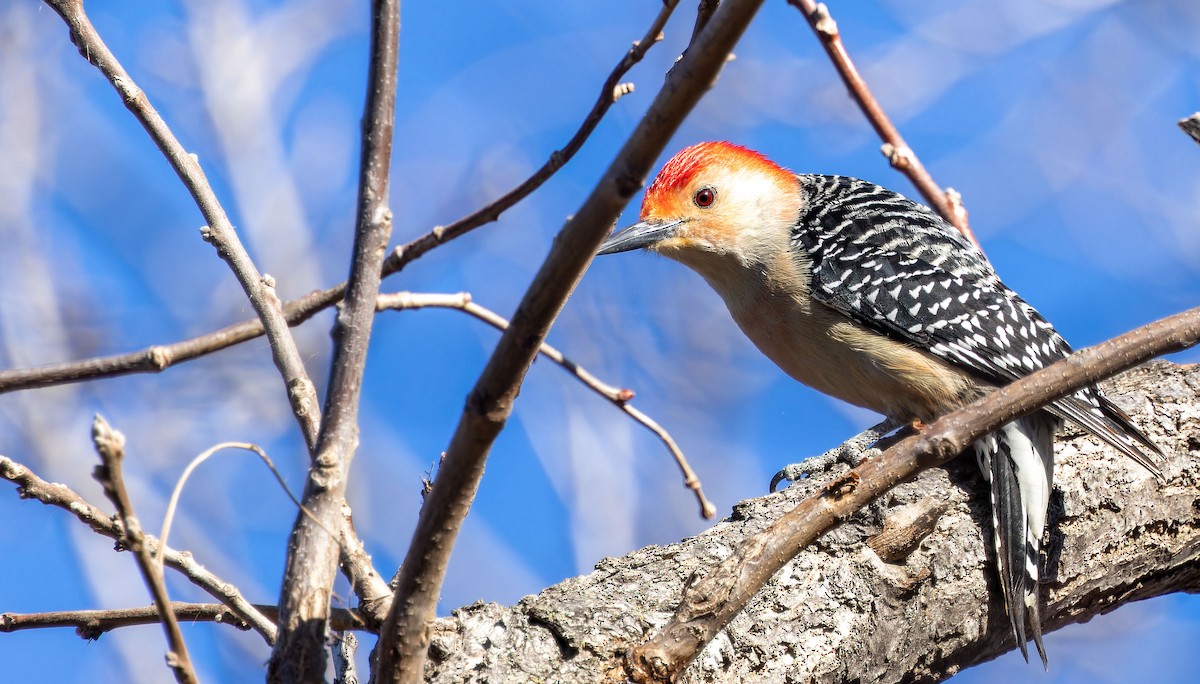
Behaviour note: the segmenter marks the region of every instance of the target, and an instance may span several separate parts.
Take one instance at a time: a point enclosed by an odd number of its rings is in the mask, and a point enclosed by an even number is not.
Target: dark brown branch
[[[701,33],[716,10],[719,6],[721,0],[699,0],[695,22],[689,45],[693,44]]]
[[[632,390],[614,387],[604,382],[576,363],[567,359],[562,352],[548,343],[543,342],[537,351],[565,370],[594,392],[604,398],[657,436],[668,449],[682,473],[685,487],[692,490],[697,499],[702,517],[710,519],[716,515],[715,507],[704,495],[701,483],[674,439],[662,426],[629,403],[635,395]],[[381,294],[377,302],[377,310],[393,309],[402,310],[431,307],[448,308],[462,311],[488,324],[502,332],[509,327],[509,321],[492,311],[473,302],[469,293],[459,293],[454,295],[403,292],[392,294]]]
[[[951,190],[945,191],[936,183],[886,114],[851,60],[840,35],[837,24],[831,16],[826,5],[812,0],[787,0],[802,12],[824,48],[853,98],[883,142],[881,150],[892,166],[906,175],[929,204],[978,247],[979,243],[970,228],[967,213],[958,193]]]
[[[47,482],[27,467],[4,456],[0,456],[0,477],[17,485],[18,495],[24,499],[33,499],[69,512],[95,532],[118,541],[123,538],[123,528],[116,518],[101,511],[64,484]],[[274,643],[276,631],[274,622],[249,603],[235,586],[222,580],[199,564],[191,554],[161,547],[153,537],[148,537],[146,541],[153,546],[156,553],[164,553],[166,564],[181,572],[193,583],[224,604],[242,621],[248,624],[260,634],[268,644]]]
[[[158,611],[168,645],[166,663],[180,684],[197,684],[198,680],[191,663],[187,648],[174,613],[169,608],[171,602],[168,596],[163,575],[155,560],[136,516],[123,480],[124,436],[120,432],[112,429],[102,416],[95,415],[92,431],[95,448],[101,459],[101,465],[95,469],[94,476],[102,485],[106,494],[115,507],[123,528],[121,543],[132,552]]]
[[[1199,112],[1178,121],[1179,127],[1194,140],[1200,144],[1200,112]]]
[[[228,263],[255,310],[267,335],[274,361],[284,380],[291,406],[310,449],[315,444],[319,419],[316,391],[304,367],[302,358],[288,327],[271,277],[259,272],[251,260],[206,178],[197,158],[186,151],[154,108],[145,94],[133,81],[104,43],[84,12],[82,0],[45,0],[62,18],[70,29],[71,39],[86,60],[98,68],[118,92],[127,108],[138,120],[167,159],[193,198],[208,224],[201,231],[202,237],[216,248],[218,255]]]
[[[857,467],[821,493],[806,500],[765,529],[747,538],[734,555],[685,588],[683,599],[671,621],[648,642],[631,650],[627,664],[631,678],[640,682],[672,681],[780,568],[817,537],[899,483],[912,478],[918,471],[944,463],[959,454],[977,438],[1080,388],[1100,381],[1159,355],[1185,349],[1200,341],[1200,307],[1157,321],[1112,340],[1078,352],[1042,370],[995,391],[977,401],[934,422],[926,431],[903,441]]]
[[[320,430],[302,499],[302,511],[297,515],[288,547],[279,606],[278,636],[268,668],[268,682],[298,682],[321,681],[326,669],[326,639],[331,595],[341,553],[339,536],[327,532],[338,527],[348,532],[342,512],[351,461],[358,443],[358,415],[362,383],[383,263],[392,229],[392,213],[387,204],[395,111],[400,25],[400,0],[375,0],[372,4],[372,32],[363,125],[355,239],[346,291],[334,328],[334,357]]]
[[[0,633],[33,629],[74,627],[78,636],[88,640],[98,640],[104,633],[123,627],[158,624],[162,621],[157,605],[144,607],[104,610],[57,611],[23,614],[12,612],[0,614]],[[176,620],[190,622],[210,622],[230,625],[240,630],[248,630],[252,627],[225,605],[217,603],[194,603],[174,601],[168,605]],[[365,628],[362,620],[354,612],[343,609],[333,609],[330,621],[332,630],[361,630]],[[272,605],[255,605],[255,609],[272,620],[277,616],[277,607]]]
[[[715,79],[732,48],[759,7],[762,0],[728,0],[721,5],[687,54],[676,65],[649,109],[579,211],[566,223],[522,300],[470,395],[447,451],[443,465],[424,504],[409,548],[397,577],[395,597],[377,647],[379,659],[377,682],[420,682],[429,645],[429,631],[448,560],[458,532],[474,498],[490,448],[510,414],[523,379],[556,316],[624,207],[641,187],[651,167],[680,123]],[[657,36],[674,3],[668,2],[644,42]]]

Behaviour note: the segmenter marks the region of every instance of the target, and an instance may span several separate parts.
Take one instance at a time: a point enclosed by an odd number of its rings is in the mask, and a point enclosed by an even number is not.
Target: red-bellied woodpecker
[[[793,378],[822,392],[878,412],[897,422],[928,421],[1071,353],[1069,345],[1041,315],[1001,282],[982,254],[936,213],[884,188],[850,177],[793,174],[753,151],[723,141],[691,146],[670,159],[647,190],[639,222],[608,237],[598,254],[610,254],[643,247],[683,263],[699,273],[723,299],[737,324],[762,352]],[[1054,434],[1064,419],[1071,420],[1158,475],[1158,448],[1093,386],[991,432],[973,446],[984,476],[990,483],[994,534],[1002,589],[1015,638],[1027,660],[1026,625],[1045,664],[1038,597],[1040,547],[1052,483]]]

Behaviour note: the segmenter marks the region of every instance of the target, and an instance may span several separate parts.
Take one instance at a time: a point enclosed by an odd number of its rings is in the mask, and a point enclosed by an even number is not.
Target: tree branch
[[[756,683],[788,681],[890,683],[939,680],[1015,648],[991,557],[990,503],[973,458],[926,470],[897,487],[807,546],[768,582],[686,670],[685,681]],[[1046,631],[1085,621],[1130,602],[1175,591],[1200,591],[1200,431],[1200,367],[1158,362],[1123,374],[1104,388],[1171,457],[1165,468],[1169,483],[1160,486],[1143,470],[1093,437],[1071,428],[1057,440],[1055,485],[1044,579]],[[806,479],[779,493],[736,504],[732,516],[694,537],[601,561],[592,574],[569,579],[511,607],[483,604],[462,608],[433,625],[426,681],[431,684],[486,678],[492,681],[554,681],[560,684],[625,681],[622,655],[668,622],[695,576],[705,576],[756,533],[809,497],[828,498],[827,491],[848,472],[843,466]],[[882,559],[868,541],[897,523],[919,529],[899,531],[919,541],[893,560]],[[945,510],[930,526],[923,512]]]
[[[157,604],[146,607],[100,610],[54,611],[24,614],[7,612],[0,614],[0,633],[49,628],[74,627],[77,635],[86,640],[96,640],[109,631],[123,627],[160,624],[161,618]],[[251,625],[243,620],[226,605],[217,603],[194,603],[174,601],[168,605],[177,621],[198,622],[209,622],[226,624],[243,631],[250,629]],[[343,609],[334,609],[331,615],[331,630],[363,630],[366,624],[356,613]],[[254,605],[258,611],[272,620],[277,617],[278,611],[276,605]]]
[[[779,569],[817,537],[899,483],[909,479],[922,469],[942,464],[959,454],[978,438],[1053,401],[1159,355],[1188,348],[1200,341],[1200,307],[1150,324],[1102,344],[1078,351],[1067,358],[995,391],[961,409],[938,419],[925,431],[895,445],[853,469],[820,494],[811,497],[742,544],[730,558],[688,586],[673,619],[648,642],[632,650],[628,660],[632,679],[642,682],[673,681]]]
[[[418,682],[429,646],[429,630],[451,549],[476,492],[490,448],[507,419],[523,379],[553,321],[617,217],[640,187],[670,136],[713,81],[736,42],[761,4],[761,0],[726,0],[715,13],[693,46],[672,70],[657,97],[593,192],[560,232],[469,397],[437,477],[421,511],[414,535],[395,583],[396,595],[379,639],[377,682]],[[662,12],[670,11],[674,3],[669,1]]]
[[[400,0],[374,0],[372,7],[372,29],[366,102],[364,110],[357,218],[352,262],[344,298],[334,328],[334,357],[321,425],[302,500],[302,510],[297,514],[289,542],[279,605],[279,633],[268,667],[268,682],[306,682],[322,680],[326,669],[326,639],[331,596],[340,556],[341,535],[333,536],[327,530],[346,528],[342,510],[351,461],[358,443],[358,414],[363,376],[384,259],[391,234],[392,213],[387,204],[395,111],[400,24]]]
[[[788,0],[789,4],[801,11],[824,48],[851,95],[869,122],[883,141],[881,151],[893,167],[906,175],[929,204],[979,248],[979,244],[970,228],[966,211],[959,193],[950,188],[945,191],[936,183],[886,114],[853,63],[841,39],[837,24],[831,16],[826,5],[812,0]]]
[[[119,542],[123,536],[123,529],[118,519],[101,511],[65,485],[44,480],[27,467],[4,456],[0,456],[0,477],[17,485],[18,495],[24,499],[33,499],[69,512],[95,532]],[[163,553],[167,565],[181,572],[193,583],[225,605],[241,620],[248,624],[260,634],[268,644],[274,643],[276,634],[275,623],[246,600],[236,586],[221,579],[200,565],[190,553],[162,547],[154,537],[148,535],[147,542],[157,553]]]
[[[366,551],[365,546],[356,533],[353,522],[352,511],[348,503],[343,502],[341,513],[343,522],[339,529],[340,538],[339,542],[340,550],[339,564],[345,576],[349,579],[353,593],[359,598],[357,613],[370,632],[376,633],[386,616],[391,604],[393,593],[391,588],[374,567],[371,557]],[[331,622],[331,629],[337,629]]]
[[[647,34],[652,39],[635,42],[608,76],[593,107],[565,146],[551,154],[542,167],[515,188],[486,206],[448,225],[436,227],[429,232],[391,251],[384,261],[381,275],[385,278],[403,269],[406,265],[440,245],[496,220],[507,210],[538,189],[578,152],[611,107],[621,96],[632,91],[632,85],[619,83],[621,79],[659,39],[664,21],[660,14]],[[210,333],[171,344],[157,345],[133,352],[25,369],[0,370],[0,393],[38,388],[135,373],[159,372],[173,365],[203,356],[260,336],[264,330],[261,320],[249,320]],[[344,282],[287,302],[281,307],[288,326],[300,325],[317,313],[341,300],[347,287]]]
[[[186,151],[154,108],[145,94],[134,82],[104,43],[84,12],[82,0],[43,0],[66,21],[72,41],[86,60],[98,68],[118,92],[127,108],[138,120],[167,159],[193,198],[208,224],[201,231],[202,237],[216,248],[218,255],[229,264],[266,331],[274,361],[284,380],[292,408],[310,449],[315,445],[319,420],[316,390],[308,376],[294,339],[291,335],[275,290],[274,279],[258,271],[239,239],[195,156]]]
[[[166,589],[163,575],[146,541],[146,537],[135,514],[124,483],[123,468],[125,438],[122,433],[111,428],[102,416],[96,414],[92,430],[95,448],[103,463],[95,469],[94,476],[102,485],[106,494],[116,508],[123,530],[120,542],[132,552],[158,611],[168,645],[166,663],[180,684],[198,684],[187,648],[174,613],[169,607],[171,603]]]

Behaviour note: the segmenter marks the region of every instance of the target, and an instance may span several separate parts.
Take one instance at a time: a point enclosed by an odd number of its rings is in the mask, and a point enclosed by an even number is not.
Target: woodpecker
[[[727,142],[706,142],[684,149],[666,163],[646,192],[638,222],[613,234],[600,246],[599,255],[644,248],[683,263],[702,276],[724,301],[737,325],[759,349],[793,379],[827,394],[878,412],[897,424],[927,422],[1068,355],[1072,348],[1035,309],[1002,283],[982,253],[936,213],[896,193],[854,177],[794,174],[758,153]],[[1054,437],[1063,420],[1071,420],[1161,478],[1156,462],[1162,452],[1094,385],[1003,426],[972,445],[984,478],[990,485],[993,532],[1004,602],[1016,641],[1027,661],[1026,621],[1044,666],[1048,663],[1042,639],[1038,594],[1040,548],[1052,484]]]

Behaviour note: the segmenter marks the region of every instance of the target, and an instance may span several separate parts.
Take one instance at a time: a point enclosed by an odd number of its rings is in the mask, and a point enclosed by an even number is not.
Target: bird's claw
[[[779,484],[783,481],[794,482],[832,470],[836,465],[844,463],[852,468],[860,464],[868,458],[879,453],[878,449],[873,448],[863,449],[858,445],[846,443],[817,456],[811,457],[800,462],[785,466],[772,477],[770,485],[770,493],[776,492]]]
[[[816,474],[827,472],[840,462],[855,467],[871,456],[877,455],[882,450],[871,446],[903,423],[891,420],[884,420],[827,452],[784,467],[771,478],[770,492],[775,493],[780,482],[786,480],[793,483]]]

